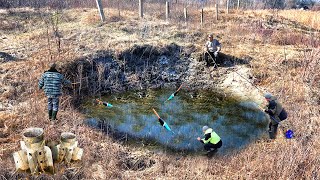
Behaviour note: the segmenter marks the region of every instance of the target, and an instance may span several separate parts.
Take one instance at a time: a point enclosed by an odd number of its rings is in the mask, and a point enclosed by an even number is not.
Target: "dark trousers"
[[[58,96],[56,97],[48,97],[48,110],[51,111],[49,110],[58,111],[59,107],[59,98]]]
[[[214,55],[214,52],[205,52],[204,57],[207,64],[207,66],[214,65],[216,62],[216,64],[220,64],[221,63],[219,59],[219,52],[217,56]]]
[[[278,124],[273,125],[270,121],[269,126],[269,135],[270,139],[276,139],[278,127]]]
[[[214,144],[210,143],[210,142],[204,145],[204,149],[207,151],[210,151],[212,148],[214,150],[220,148],[222,145],[222,141],[221,140],[216,144]]]

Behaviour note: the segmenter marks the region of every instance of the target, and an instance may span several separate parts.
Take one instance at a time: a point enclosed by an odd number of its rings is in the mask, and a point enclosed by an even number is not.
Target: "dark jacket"
[[[284,109],[281,104],[282,103],[279,103],[276,97],[271,97],[271,100],[270,100],[268,105],[267,106],[266,112],[271,116],[273,117],[272,119],[271,117],[271,123],[274,125],[278,124],[278,122],[280,122],[282,118],[279,117],[282,117],[285,112],[285,117],[286,115],[286,113]],[[274,120],[273,118],[274,118],[276,119]]]

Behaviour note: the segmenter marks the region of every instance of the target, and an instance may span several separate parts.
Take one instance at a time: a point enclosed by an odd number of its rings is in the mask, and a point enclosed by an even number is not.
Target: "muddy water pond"
[[[195,139],[202,136],[202,128],[205,124],[210,127],[221,137],[223,144],[221,151],[226,152],[244,147],[254,140],[260,137],[266,130],[268,120],[264,113],[259,110],[254,102],[237,100],[237,99],[215,91],[205,91],[189,92],[185,90],[181,90],[173,99],[166,101],[175,90],[162,89],[160,90],[134,91],[118,94],[114,94],[102,97],[101,100],[110,103],[114,107],[108,107],[93,103],[93,98],[88,98],[84,105],[86,111],[87,117],[86,123],[93,127],[106,129],[111,132],[124,135],[132,141],[143,141],[147,144],[160,146],[177,151],[197,151],[203,149],[203,145]],[[153,113],[152,108],[156,110],[161,117],[168,124],[172,131],[166,130],[159,122],[157,116]]]

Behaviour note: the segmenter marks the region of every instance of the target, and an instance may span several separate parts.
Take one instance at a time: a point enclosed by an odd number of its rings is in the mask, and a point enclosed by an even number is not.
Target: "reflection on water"
[[[201,143],[196,140],[197,137],[202,135],[202,126],[207,125],[213,128],[222,139],[223,143],[222,150],[229,150],[243,147],[254,139],[259,137],[266,129],[267,123],[267,119],[264,113],[260,111],[253,102],[240,102],[233,98],[227,97],[219,93],[210,91],[201,91],[190,93],[186,91],[181,91],[170,101],[164,102],[171,95],[172,91],[164,90],[149,91],[145,92],[130,92],[103,97],[102,100],[111,103],[115,107],[109,108],[99,105],[94,105],[90,99],[84,106],[87,110],[89,118],[86,123],[98,128],[101,124],[98,119],[117,131],[139,139],[155,142],[175,150],[184,150],[193,151],[203,148]],[[155,108],[159,114],[169,125],[173,132],[168,131],[160,125],[151,108]]]

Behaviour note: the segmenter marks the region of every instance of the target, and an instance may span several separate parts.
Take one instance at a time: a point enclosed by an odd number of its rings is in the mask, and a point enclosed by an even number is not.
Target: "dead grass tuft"
[[[81,24],[82,23],[86,25],[95,25],[101,22],[100,18],[98,14],[99,13],[93,12],[89,12],[91,13],[86,13],[86,15],[84,16],[82,16],[81,20]]]
[[[282,11],[279,11],[279,15],[283,17],[291,20],[295,22],[301,23],[309,27],[320,30],[320,16],[319,12],[315,11],[311,11],[293,10],[286,10]]]
[[[308,47],[314,47],[316,48],[320,46],[320,38],[316,36],[312,36],[305,34],[287,31],[283,32],[278,32],[272,33],[271,38],[271,42],[272,42],[278,45],[294,45]]]

